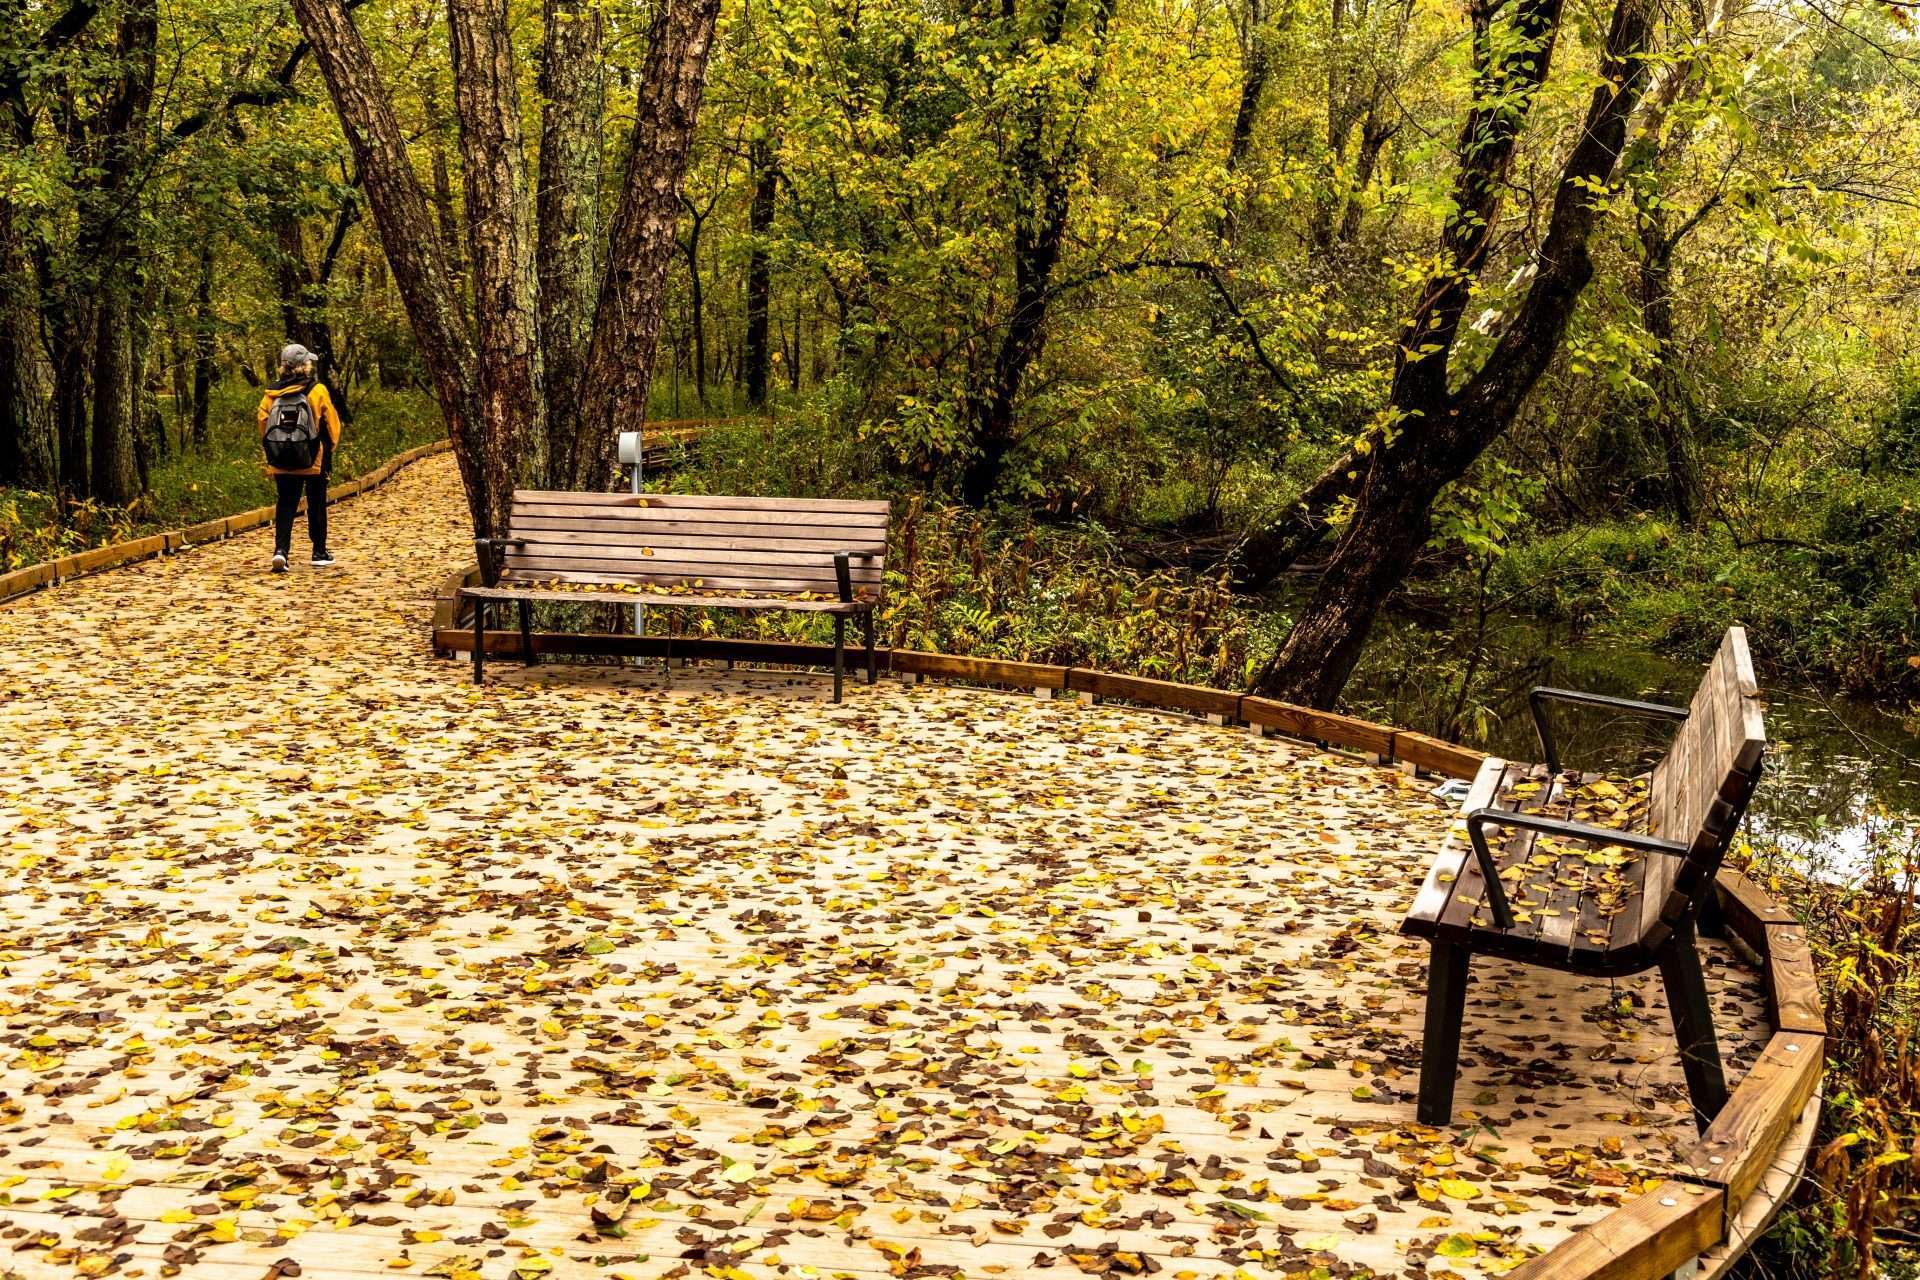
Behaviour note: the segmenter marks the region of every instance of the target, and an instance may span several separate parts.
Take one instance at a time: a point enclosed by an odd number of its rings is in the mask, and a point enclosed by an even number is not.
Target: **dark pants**
[[[306,497],[308,530],[313,549],[317,553],[327,549],[327,476],[323,473],[311,476],[293,475],[274,475],[277,492],[275,514],[275,550],[284,554],[290,552],[293,526],[298,506],[302,497]]]

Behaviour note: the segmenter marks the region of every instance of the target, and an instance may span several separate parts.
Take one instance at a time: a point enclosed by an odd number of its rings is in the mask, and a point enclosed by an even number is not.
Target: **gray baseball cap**
[[[302,345],[296,343],[283,346],[279,356],[279,363],[282,368],[296,367],[317,361],[317,357]]]

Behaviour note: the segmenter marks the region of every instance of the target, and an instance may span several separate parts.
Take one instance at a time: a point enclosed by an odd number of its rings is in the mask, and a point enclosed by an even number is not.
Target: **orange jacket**
[[[300,470],[292,470],[267,466],[268,473],[276,475],[319,475],[340,442],[342,426],[337,412],[323,383],[315,381],[308,392],[308,401],[314,413],[316,422],[326,439],[318,462],[312,467]],[[273,403],[286,391],[305,385],[303,381],[267,388],[257,412],[258,433],[264,437]]]

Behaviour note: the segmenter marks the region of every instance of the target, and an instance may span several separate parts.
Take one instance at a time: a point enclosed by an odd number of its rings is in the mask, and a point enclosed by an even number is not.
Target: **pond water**
[[[1768,704],[1769,767],[1752,805],[1749,833],[1758,844],[1773,844],[1795,864],[1822,878],[1851,881],[1864,877],[1876,855],[1897,857],[1920,844],[1920,713],[1898,713],[1825,693],[1766,670],[1762,653],[1761,685]],[[1534,685],[1553,685],[1667,703],[1687,703],[1700,678],[1700,667],[1615,643],[1558,634],[1532,619],[1504,618],[1490,622],[1465,702],[1468,741],[1498,754],[1525,759],[1540,758],[1525,694]],[[1448,719],[1460,697],[1473,645],[1453,630],[1437,630],[1405,616],[1391,622],[1350,690],[1351,699],[1393,723],[1433,732]],[[1567,761],[1592,766],[1643,766],[1659,755],[1672,726],[1562,707],[1555,725]],[[1452,674],[1438,689],[1429,674],[1437,668]]]

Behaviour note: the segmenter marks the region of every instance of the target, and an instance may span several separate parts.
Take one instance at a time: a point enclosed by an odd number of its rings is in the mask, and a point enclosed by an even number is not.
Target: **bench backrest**
[[[1650,778],[1649,832],[1690,845],[1685,859],[1657,855],[1649,866],[1643,899],[1643,937],[1672,926],[1711,885],[1759,778],[1766,744],[1762,704],[1743,627],[1729,628],[1689,706],[1689,712],[1665,757],[1655,767]]]
[[[624,494],[521,490],[512,497],[511,533],[526,545],[507,548],[501,581],[587,583],[702,589],[718,594],[838,595],[835,552],[849,552],[851,585],[857,598],[877,600],[881,594],[889,519],[888,502],[666,494]]]

